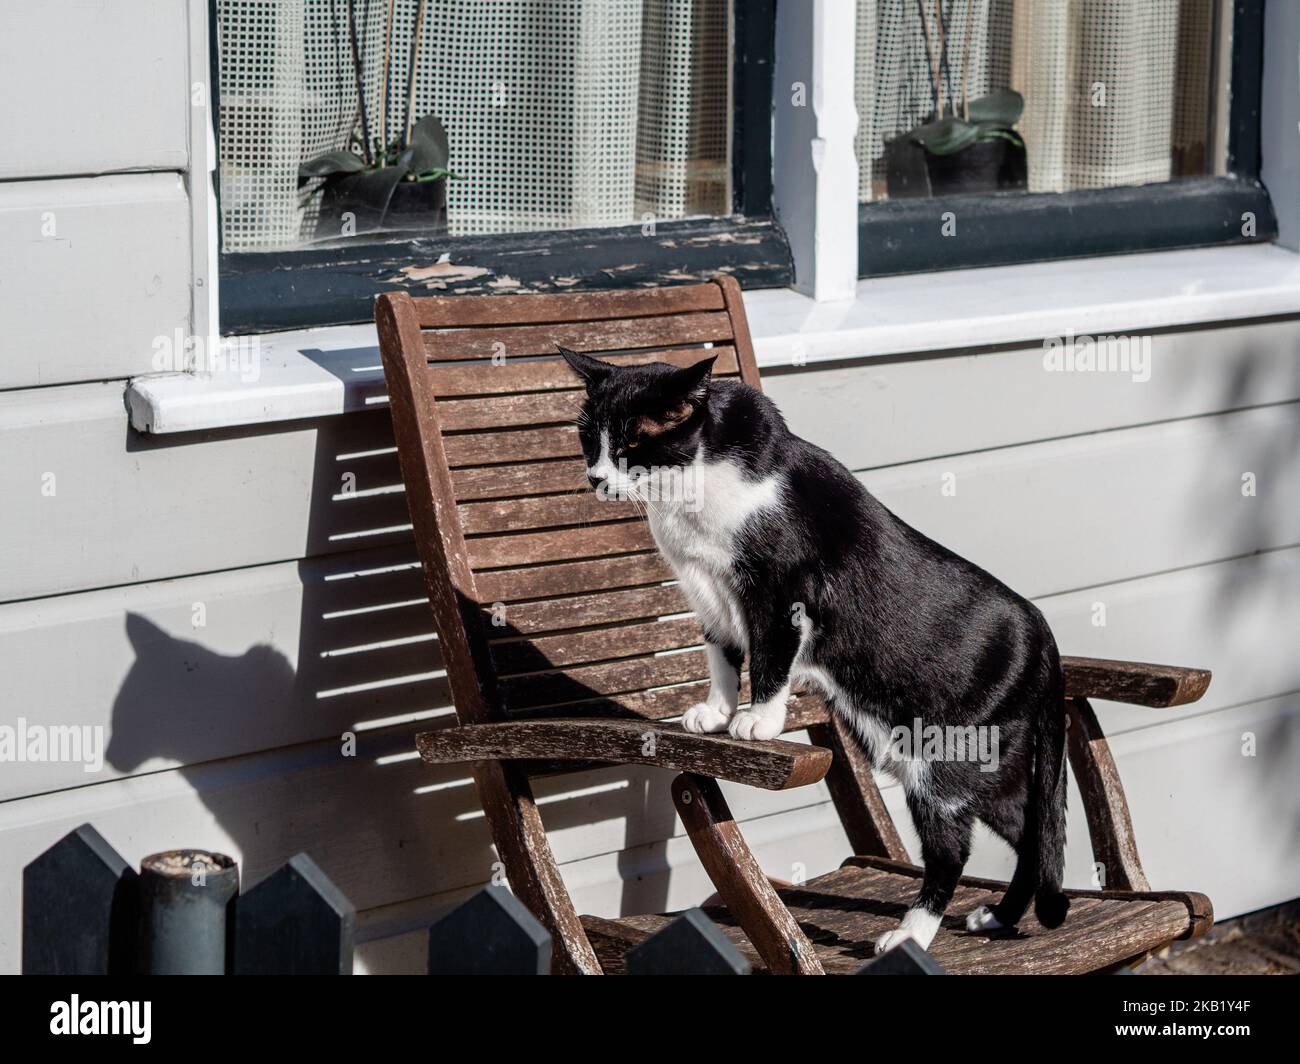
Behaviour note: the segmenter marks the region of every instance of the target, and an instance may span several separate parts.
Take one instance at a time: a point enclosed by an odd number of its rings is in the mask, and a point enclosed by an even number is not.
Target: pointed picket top
[[[862,966],[853,974],[860,975],[943,975],[947,973],[939,963],[913,939],[908,938],[882,955]]]
[[[91,824],[84,824],[68,834],[27,865],[23,872],[23,928],[22,969],[25,974],[105,974],[130,970],[136,896],[136,873]]]
[[[429,930],[428,971],[431,975],[507,974],[549,974],[551,959],[551,938],[545,929],[518,899],[502,886],[488,885],[438,920]]]
[[[300,853],[238,898],[235,909],[235,929],[232,971],[236,974],[352,974],[355,909],[347,898],[306,854]]]
[[[626,956],[626,974],[631,975],[674,975],[678,974],[729,975],[746,975],[750,973],[750,964],[723,931],[715,925],[701,909],[695,908],[686,911],[665,927],[630,950]]]

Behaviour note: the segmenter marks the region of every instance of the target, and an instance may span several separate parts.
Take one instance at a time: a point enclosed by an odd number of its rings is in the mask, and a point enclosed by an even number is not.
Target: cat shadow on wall
[[[485,884],[500,871],[467,766],[428,766],[415,755],[415,734],[455,723],[413,539],[386,409],[284,425],[249,426],[169,437],[127,433],[127,450],[171,467],[167,452],[212,447],[226,469],[247,469],[249,444],[281,466],[278,478],[228,478],[211,490],[223,505],[200,504],[178,524],[178,535],[242,548],[218,551],[208,576],[186,578],[207,609],[203,624],[195,628],[191,602],[173,601],[123,617],[134,662],[114,700],[107,762],[123,774],[176,768],[218,828],[208,832],[187,798],[173,797],[162,780],[142,790],[135,834],[141,853],[181,846],[234,850],[245,883],[254,883],[299,851],[308,852],[361,911],[393,905],[378,935],[418,929],[435,909],[429,895]],[[668,891],[667,842],[676,827],[669,772],[629,766],[534,782],[548,831],[568,833],[558,857],[597,854],[592,879],[621,878],[621,898],[598,889],[587,908],[602,913],[663,911]],[[298,551],[305,559],[289,565],[249,565],[268,549]],[[301,467],[303,446],[310,448],[308,482],[298,486],[284,473]],[[297,542],[294,510],[307,502],[306,534]],[[591,866],[577,866],[571,879],[578,894]],[[621,820],[620,837],[606,838],[602,832]],[[282,497],[285,491],[310,494],[310,500]],[[363,920],[358,939],[372,932]]]
[[[445,707],[429,717],[421,711],[450,703],[434,642],[431,613],[418,588],[419,570],[403,551],[364,552],[298,563],[304,603],[294,662],[278,647],[259,642],[240,653],[219,653],[205,644],[228,636],[217,621],[219,595],[208,604],[208,629],[188,627],[185,613],[162,622],[131,612],[124,621],[134,661],[115,699],[106,762],[122,773],[139,774],[175,766],[218,829],[205,830],[185,798],[153,798],[144,790],[132,842],[143,852],[186,846],[230,851],[240,859],[243,882],[253,884],[299,850],[309,853],[361,911],[416,900],[410,911],[381,916],[373,930],[362,924],[358,940],[420,929],[437,912],[437,904],[417,902],[432,893],[485,883],[498,873],[497,858],[466,766],[425,766],[414,754],[414,734],[454,723]],[[581,853],[613,851],[623,896],[586,906],[604,913],[662,911],[667,902],[667,840],[673,833],[675,815],[669,791],[671,774],[653,769],[610,767],[575,777],[539,779],[534,784],[548,831],[567,830]],[[590,829],[623,819],[620,839],[594,847],[585,836]],[[597,867],[595,877],[603,881],[611,873]]]

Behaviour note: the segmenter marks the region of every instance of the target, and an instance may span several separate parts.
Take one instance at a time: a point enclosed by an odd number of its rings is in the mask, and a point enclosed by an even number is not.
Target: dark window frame
[[[1003,192],[988,195],[908,199],[859,205],[859,276],[864,278],[1103,255],[1270,241],[1277,236],[1277,224],[1269,196],[1260,179],[1260,110],[1265,0],[1232,0],[1232,67],[1230,71],[1227,160],[1228,176],[1188,178],[1153,184],[1060,193]],[[955,236],[944,236],[940,227],[944,212],[953,212],[957,220]],[[1243,235],[1243,216],[1248,211],[1255,216],[1254,236]]]
[[[370,321],[376,294],[409,288],[414,294],[429,294],[422,284],[397,280],[403,267],[432,264],[448,254],[449,261],[484,268],[487,272],[475,279],[449,283],[439,294],[493,292],[492,282],[505,275],[519,282],[510,292],[570,291],[685,282],[731,272],[748,288],[787,287],[795,280],[791,251],[772,209],[771,119],[776,0],[747,0],[734,3],[732,191],[732,215],[657,223],[653,235],[643,235],[641,225],[481,236],[383,240],[363,237],[325,247],[265,252],[220,252],[220,317],[222,334],[241,334]],[[219,116],[216,0],[209,0],[213,121]]]

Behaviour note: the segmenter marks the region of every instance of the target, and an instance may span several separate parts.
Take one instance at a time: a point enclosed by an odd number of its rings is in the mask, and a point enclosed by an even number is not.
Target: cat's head
[[[636,496],[638,487],[660,470],[678,468],[691,462],[696,455],[708,402],[714,355],[685,368],[659,363],[620,367],[562,347],[559,352],[584,382],[588,394],[577,424],[591,484],[605,498]]]

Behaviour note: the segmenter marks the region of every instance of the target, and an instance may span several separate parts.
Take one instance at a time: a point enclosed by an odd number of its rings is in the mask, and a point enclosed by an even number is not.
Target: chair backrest
[[[700,630],[639,512],[629,503],[599,501],[588,485],[574,420],[585,397],[581,381],[557,354],[557,343],[623,364],[661,360],[685,366],[714,353],[716,377],[737,377],[757,388],[760,383],[738,283],[728,276],[713,282],[658,289],[547,295],[415,298],[405,293],[380,295],[376,314],[394,425],[408,501],[458,718],[463,723],[536,716],[633,716],[653,721],[678,715],[707,693],[707,663]],[[861,752],[815,694],[792,702],[786,730],[809,728],[815,741],[834,750],[834,764],[826,779],[856,854],[907,857]]]
[[[412,298],[403,294],[380,296],[384,355],[407,486],[426,486],[436,530],[412,511],[425,570],[446,570],[448,585],[434,600],[441,639],[466,643],[483,693],[464,703],[453,686],[461,721],[547,715],[675,716],[704,697],[708,673],[701,632],[633,503],[600,501],[588,485],[574,421],[584,396],[581,382],[556,352],[557,343],[625,364],[663,360],[684,366],[716,353],[715,374],[760,386],[738,284],[728,280],[671,288],[560,295]],[[822,721],[827,713],[819,700],[806,700],[791,713],[791,729]],[[394,384],[399,377],[406,379],[410,402]],[[418,438],[418,450],[399,437]]]

